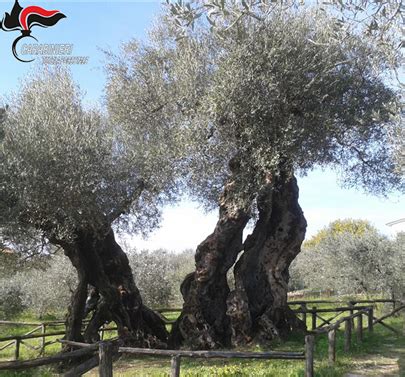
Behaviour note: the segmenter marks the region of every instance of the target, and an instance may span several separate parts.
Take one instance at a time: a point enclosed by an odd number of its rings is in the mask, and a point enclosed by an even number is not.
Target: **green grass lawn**
[[[329,366],[327,359],[327,335],[320,335],[316,337],[315,359],[315,376],[342,376],[346,373],[353,370],[369,359],[374,363],[374,357],[394,357],[398,359],[399,375],[405,376],[405,336],[397,336],[389,330],[380,325],[375,325],[373,334],[365,330],[363,342],[357,342],[354,331],[352,338],[352,350],[348,353],[343,352],[343,325],[337,334],[337,361],[334,366]],[[217,360],[194,360],[183,358],[181,364],[181,376],[195,377],[200,376],[256,376],[293,377],[304,376],[304,361],[300,360],[288,361],[280,361],[276,360],[264,361],[235,360],[231,361]],[[170,359],[143,357],[123,356],[114,365],[114,375],[126,377],[139,376],[169,376],[170,368]],[[269,349],[284,351],[303,351],[304,337],[295,335],[286,341],[272,344]],[[0,372],[0,376],[50,376],[57,375],[49,368],[39,368],[41,369],[15,373]],[[2,327],[0,329],[0,336],[5,336],[13,334],[19,335],[29,331],[34,327]],[[403,334],[405,316],[403,312],[400,317],[390,318],[384,321]],[[31,350],[23,345],[21,349],[21,359],[35,358],[39,352]],[[11,348],[0,352],[0,360],[12,359],[15,348]],[[46,356],[60,351],[60,344],[54,344],[46,348]],[[378,305],[377,315],[391,310],[390,306]],[[165,316],[171,319],[175,319],[178,313],[171,313]],[[268,350],[257,347],[243,350],[255,351]],[[37,322],[31,317],[25,317],[18,320],[32,321]],[[93,377],[98,375],[96,370],[85,375]],[[32,340],[28,344],[39,345],[40,340]],[[316,304],[317,307],[331,307],[331,304]],[[115,332],[106,333],[106,338],[115,336]],[[308,314],[307,321],[309,327],[312,319]],[[329,319],[333,314],[326,314],[322,316]],[[54,327],[52,331],[58,331],[63,327]],[[367,327],[367,322],[364,318],[362,326]]]

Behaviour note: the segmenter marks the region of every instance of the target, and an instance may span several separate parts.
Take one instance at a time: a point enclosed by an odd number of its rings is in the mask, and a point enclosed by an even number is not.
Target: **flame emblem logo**
[[[24,60],[19,57],[17,51],[17,45],[20,40],[28,37],[38,41],[35,37],[31,35],[31,28],[34,26],[38,26],[46,28],[53,26],[62,19],[67,17],[64,14],[57,10],[46,10],[38,6],[29,6],[25,8],[21,7],[17,0],[15,0],[11,13],[5,13],[2,20],[0,23],[0,29],[1,29],[7,32],[19,30],[22,34],[15,39],[12,45],[12,51],[15,58],[22,62],[31,62],[35,59],[29,60]]]

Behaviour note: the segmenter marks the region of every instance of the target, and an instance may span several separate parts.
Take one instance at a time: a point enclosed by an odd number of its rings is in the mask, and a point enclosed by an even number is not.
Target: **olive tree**
[[[361,236],[368,232],[378,233],[377,229],[367,220],[355,219],[349,219],[337,220],[332,222],[327,226],[320,230],[313,236],[308,240],[305,241],[304,246],[308,248],[309,247],[315,247],[321,242],[328,237],[338,236],[341,234],[351,234],[355,236]]]
[[[97,307],[84,333],[84,337],[88,342],[98,339],[98,328],[108,320],[117,323],[119,335],[140,345],[158,345],[167,340],[167,333],[163,322],[158,315],[144,305],[133,278],[127,257],[115,240],[112,224],[144,232],[154,227],[159,219],[159,206],[167,200],[171,200],[176,190],[171,166],[174,154],[165,154],[165,165],[160,160],[162,152],[158,145],[167,145],[168,138],[162,134],[156,134],[148,122],[132,124],[137,133],[128,134],[123,126],[101,111],[84,107],[80,90],[71,78],[69,72],[61,68],[51,69],[47,68],[25,79],[19,92],[8,99],[8,105],[2,125],[3,137],[1,144],[1,224],[3,228],[19,228],[34,229],[46,238],[52,244],[61,247],[77,271],[78,285],[72,298],[67,324],[67,339],[81,340],[81,326],[89,283],[98,290],[100,297]]]
[[[394,150],[397,167],[398,170],[400,174],[405,174],[405,128],[402,126],[392,131],[392,138],[394,146]]]
[[[400,231],[392,242],[392,252],[390,253],[389,274],[389,287],[395,299],[405,302],[405,280],[403,272],[405,268],[405,233]]]
[[[19,286],[15,284],[14,279],[8,279],[0,278],[0,318],[3,320],[7,319],[11,319],[22,312],[26,307],[24,304],[23,294]]]
[[[305,244],[302,252],[293,263],[293,273],[297,279],[303,282],[305,288],[320,290],[331,289],[340,294],[356,294],[360,293],[370,295],[377,293],[389,294],[395,299],[403,299],[404,283],[401,271],[405,268],[404,261],[404,240],[400,233],[394,240],[382,235],[374,227],[368,226],[365,230],[359,233],[346,230],[335,232],[333,228],[323,230],[318,242]]]
[[[392,256],[392,246],[389,240],[378,233],[376,229],[372,227],[360,233],[351,232],[347,230],[340,232],[330,231],[322,236],[319,242],[305,244],[302,253],[294,260],[295,269],[301,277],[306,287],[312,289],[331,289],[340,294],[354,294],[359,293],[370,294],[387,289],[390,281],[390,271]]]
[[[20,270],[9,279],[15,287],[18,287],[24,307],[40,318],[48,314],[58,315],[61,319],[61,315],[65,314],[66,309],[69,305],[71,296],[77,285],[77,275],[75,270],[66,256],[61,253],[57,253],[56,255],[44,257],[41,266],[30,266]]]
[[[264,340],[304,326],[287,307],[288,268],[298,253],[305,234],[306,222],[298,202],[297,174],[304,174],[317,166],[332,166],[340,173],[344,183],[379,195],[405,186],[395,167],[391,131],[398,129],[400,118],[399,94],[395,86],[387,84],[387,77],[400,63],[393,23],[387,22],[385,32],[369,30],[360,23],[356,26],[348,17],[339,21],[335,14],[318,8],[273,6],[264,1],[230,2],[173,2],[152,32],[149,43],[128,42],[121,56],[110,65],[111,78],[110,106],[123,123],[130,124],[138,109],[137,93],[143,92],[157,122],[177,127],[183,141],[182,161],[179,167],[190,194],[210,208],[220,205],[219,220],[212,234],[197,247],[196,268],[184,281],[181,288],[185,302],[182,313],[171,334],[172,345],[186,343],[197,348],[210,348],[222,345],[245,343],[251,339]],[[234,269],[236,290],[230,292],[226,279],[227,272],[235,263],[241,250],[243,252]],[[251,235],[242,243],[242,231],[252,216],[256,225]],[[345,6],[341,14],[351,11]],[[382,16],[378,11],[373,18]]]

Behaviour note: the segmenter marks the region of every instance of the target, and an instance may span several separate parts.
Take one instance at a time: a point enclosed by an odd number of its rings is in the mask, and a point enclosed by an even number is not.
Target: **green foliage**
[[[168,46],[172,55],[176,50],[182,52],[185,61],[172,61],[167,66],[180,66],[184,74],[180,76],[196,83],[185,85],[181,98],[186,98],[187,121],[195,126],[191,134],[196,146],[190,168],[195,171],[190,180],[196,196],[206,202],[216,198],[227,172],[227,164],[233,156],[238,156],[239,176],[234,184],[240,186],[241,196],[246,199],[260,187],[268,173],[277,174],[278,169],[289,167],[304,173],[317,165],[331,165],[341,172],[345,186],[357,186],[374,193],[383,193],[394,188],[404,189],[404,182],[396,167],[398,151],[403,143],[398,135],[402,127],[398,92],[391,90],[394,85],[387,85],[390,76],[395,75],[401,64],[400,31],[403,20],[403,8],[398,0],[380,5],[373,1],[337,1],[325,2],[248,0],[244,1],[191,0],[168,1],[166,16],[168,26],[157,33],[158,37],[169,35],[165,43],[157,44],[160,48]],[[177,75],[172,75],[171,82],[181,80]]]
[[[393,150],[395,158],[397,169],[399,173],[405,175],[405,128],[403,125],[394,129],[391,134],[391,138],[393,141]]]
[[[132,134],[127,133],[125,128],[111,113],[111,118],[101,111],[83,107],[81,92],[68,71],[61,68],[44,68],[25,79],[18,93],[8,99],[8,106],[2,126],[4,136],[0,148],[0,224],[5,232],[38,230],[39,240],[42,234],[49,238],[68,239],[79,229],[90,229],[96,232],[118,219],[121,226],[132,225],[132,230],[146,232],[157,225],[159,218],[159,205],[166,200],[171,200],[176,187],[173,177],[175,171],[158,148],[167,140],[168,134],[159,134],[149,122],[132,124]]]
[[[157,308],[160,307],[168,307],[173,298],[173,287],[170,278],[173,273],[173,269],[170,262],[171,258],[170,254],[163,250],[157,250],[150,252],[144,250],[139,252],[133,252],[129,254],[130,265],[134,275],[134,278],[140,291],[145,303],[149,306]]]
[[[377,0],[336,0],[328,1],[282,0],[243,0],[239,1],[217,0],[166,0],[169,17],[175,29],[178,38],[183,38],[192,34],[201,24],[210,27],[210,32],[221,36],[225,33],[238,31],[239,27],[244,24],[253,22],[259,25],[268,21],[275,12],[284,13],[293,10],[300,10],[314,8],[319,12],[331,15],[335,29],[343,28],[349,32],[355,32],[364,38],[371,39],[375,43],[385,45],[394,50],[392,61],[394,67],[400,57],[399,50],[401,46],[399,33],[403,25],[404,8],[401,0],[397,0],[381,3]]]
[[[20,314],[25,308],[23,301],[23,295],[19,287],[14,285],[12,282],[6,280],[0,281],[0,319],[10,319]]]
[[[280,169],[305,173],[316,166],[331,165],[341,172],[344,183],[348,186],[358,186],[374,193],[383,193],[397,188],[403,189],[404,182],[395,168],[390,135],[398,126],[400,119],[399,93],[386,83],[392,51],[353,30],[337,26],[334,17],[318,10],[302,9],[295,11],[274,9],[264,19],[244,18],[235,26],[218,33],[213,31],[209,24],[202,22],[185,38],[179,39],[169,11],[162,18],[151,34],[151,42],[144,45],[132,42],[125,45],[123,53],[107,68],[112,72],[109,87],[110,104],[121,123],[130,125],[152,113],[156,127],[177,129],[182,141],[182,163],[178,166],[182,171],[189,192],[207,205],[215,205],[231,170],[237,171],[238,178],[233,184],[241,200],[249,203],[265,183],[269,176],[278,174]],[[147,99],[144,104],[136,100],[140,95]],[[213,16],[208,8],[202,11]]]
[[[19,261],[18,255],[10,250],[6,249],[2,249],[0,252],[0,277],[4,277],[12,275],[16,270],[18,267],[18,259]]]
[[[113,195],[108,181],[101,185],[107,172],[113,172],[114,158],[111,154],[112,146],[112,130],[107,127],[101,113],[84,110],[81,103],[81,94],[67,72],[62,70],[40,72],[26,79],[19,92],[10,100],[4,127],[5,136],[1,148],[2,161],[1,169],[8,182],[2,182],[3,195],[8,199],[8,211],[2,213],[3,224],[13,220],[25,225],[49,231],[49,236],[66,237],[76,226],[99,226],[101,211],[108,214],[114,208],[109,195]],[[115,190],[118,194],[120,180],[118,174]],[[120,171],[118,163],[116,169]]]
[[[333,290],[339,294],[356,294],[360,293],[371,294],[378,292],[393,295],[398,299],[402,299],[405,286],[405,282],[402,277],[405,266],[405,239],[400,233],[395,240],[391,240],[379,234],[369,223],[360,221],[338,221],[332,223],[328,228],[321,231],[310,242],[305,244],[304,248],[293,263],[291,269],[292,282],[297,286],[301,285],[306,288],[318,290]]]
[[[18,303],[20,310],[27,308],[39,318],[43,318],[48,314],[56,314],[58,318],[63,316],[70,301],[71,295],[76,286],[76,272],[67,257],[58,254],[53,256],[43,257],[41,263],[35,262],[31,264],[22,265],[10,276],[0,276],[0,285],[4,291],[8,289],[8,295],[1,295],[1,297],[8,300],[10,309],[12,308],[11,303]],[[4,317],[0,311],[0,318]],[[12,315],[18,314],[16,312]]]
[[[194,270],[194,256],[192,251],[184,251],[181,253],[174,253],[161,249],[152,251],[144,250],[138,252],[134,250],[129,251],[129,259],[135,280],[145,303],[152,308],[170,307],[181,307],[183,302],[179,288],[186,275]]]
[[[16,253],[8,255],[13,261],[11,273],[2,273],[0,267],[0,319],[11,318],[16,316],[26,309],[38,318],[44,319],[51,315],[62,318],[65,314],[77,282],[77,274],[67,257],[58,252],[54,255],[42,256],[23,264],[19,262]],[[190,249],[179,253],[173,253],[162,249],[153,251],[144,250],[137,251],[127,247],[128,256],[135,280],[144,300],[145,304],[153,308],[168,307],[181,307],[183,302],[179,288],[185,276],[194,270],[194,254]],[[10,260],[6,266],[10,266]]]
[[[390,256],[390,284],[392,293],[394,294],[396,299],[400,300],[405,301],[405,276],[404,272],[405,268],[405,232],[400,232],[402,233],[398,233],[395,239],[392,244],[392,252]]]

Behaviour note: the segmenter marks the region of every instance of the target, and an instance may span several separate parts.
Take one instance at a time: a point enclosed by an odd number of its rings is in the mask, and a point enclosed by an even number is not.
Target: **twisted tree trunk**
[[[127,256],[116,242],[112,229],[108,228],[106,233],[101,236],[89,231],[78,231],[74,242],[68,243],[59,241],[64,251],[78,271],[79,279],[79,284],[73,298],[67,321],[67,336],[69,340],[81,340],[80,330],[84,314],[85,301],[87,294],[87,283],[96,288],[100,296],[95,309],[84,333],[84,339],[87,343],[99,340],[98,331],[104,323],[114,321],[118,328],[118,334],[126,343],[141,347],[166,347],[168,335],[162,316],[143,305],[139,290],[135,284]]]
[[[302,211],[298,203],[298,189],[296,178],[285,172],[268,184],[259,196],[257,202],[259,213],[259,217],[253,232],[246,240],[244,244],[244,252],[235,267],[235,290],[228,298],[228,311],[232,324],[232,343],[236,345],[245,344],[253,338],[260,342],[266,341],[278,336],[285,337],[294,329],[302,329],[306,327],[294,314],[287,305],[287,298],[289,274],[288,270],[291,263],[298,254],[305,236],[306,222]]]
[[[73,248],[69,248],[69,244],[64,246],[69,249],[68,253],[65,248],[65,252],[72,256],[70,259],[77,272],[78,278],[78,284],[71,297],[71,301],[65,323],[66,327],[66,333],[65,340],[78,341],[84,342],[82,334],[83,315],[85,308],[87,293],[88,281],[86,277],[85,269]]]
[[[229,345],[231,336],[229,319],[226,314],[226,300],[230,292],[227,281],[227,272],[235,262],[238,254],[242,249],[242,239],[243,231],[250,217],[246,211],[237,207],[233,198],[233,191],[235,183],[231,181],[226,187],[220,201],[219,219],[213,233],[204,240],[197,248],[195,259],[197,269],[186,277],[181,287],[184,303],[182,313],[173,327],[169,343],[171,347],[177,347],[184,344],[193,349],[209,349]]]

